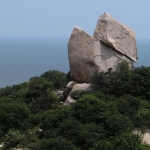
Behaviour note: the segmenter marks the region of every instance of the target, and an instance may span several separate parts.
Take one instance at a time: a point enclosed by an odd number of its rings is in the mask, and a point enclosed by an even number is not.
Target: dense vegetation
[[[55,91],[59,89],[63,89],[70,79],[70,76],[58,71],[48,71],[44,73],[39,77],[33,77],[27,82],[10,87],[0,88],[0,140],[4,145],[2,149],[7,150],[17,147],[22,148],[27,148],[31,150],[149,150],[150,148],[148,145],[142,143],[140,136],[132,133],[133,129],[137,128],[143,131],[150,128],[150,67],[143,67],[129,69],[125,62],[120,64],[115,72],[110,69],[106,72],[96,73],[93,78],[93,82],[95,89],[90,93],[78,93],[74,94],[74,98],[76,98],[77,102],[69,107],[63,106],[58,103],[58,98]]]

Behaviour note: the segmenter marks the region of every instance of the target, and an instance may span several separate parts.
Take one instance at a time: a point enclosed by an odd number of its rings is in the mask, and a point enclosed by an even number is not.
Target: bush
[[[41,144],[41,149],[44,150],[52,149],[53,150],[79,150],[79,148],[77,148],[74,144],[73,146],[72,142],[65,139],[59,136],[60,137],[48,139],[42,139]]]
[[[114,147],[113,143],[112,142],[112,141],[103,140],[99,140],[99,141],[94,143],[94,148],[89,149],[92,150],[115,150]]]
[[[96,84],[97,89],[92,91],[92,93],[79,92],[77,91],[70,95],[78,101],[69,107],[67,106],[62,106],[58,104],[58,98],[53,88],[62,88],[68,81],[65,74],[58,71],[49,71],[41,75],[41,77],[32,77],[29,82],[0,89],[0,138],[1,142],[5,142],[5,149],[17,147],[23,147],[34,150],[45,150],[49,149],[56,150],[62,149],[83,150],[136,150],[148,150],[150,147],[141,143],[141,138],[137,135],[130,134],[135,127],[142,131],[149,128],[150,128],[150,103],[149,99],[150,93],[150,67],[145,67],[129,69],[124,62],[115,72],[110,69],[106,72],[102,72],[95,75],[95,79],[94,84]]]
[[[107,117],[115,113],[115,114],[119,112],[118,111],[115,105],[114,106],[114,102],[106,102],[103,100],[98,98],[92,94],[86,94],[88,95],[83,95],[83,97],[82,97],[73,105],[73,109],[75,113],[75,117],[82,121],[82,122],[86,123],[90,123],[94,122],[96,123],[100,123],[104,122]]]
[[[115,146],[114,150],[143,150],[142,146],[141,142],[142,143],[141,137],[138,136],[138,135],[126,133],[124,133],[118,136],[116,136],[116,138],[114,140],[114,146]]]
[[[150,110],[145,108],[142,108],[138,110],[135,115],[135,125],[136,127],[140,127],[144,126],[148,128],[150,127]]]
[[[111,136],[118,135],[122,133],[129,132],[131,132],[133,128],[133,124],[131,120],[128,118],[122,115],[118,114],[113,114],[115,115],[110,115],[106,120],[106,129]]]
[[[136,98],[130,95],[126,95],[126,94],[120,97],[116,100],[117,107],[119,111],[122,115],[125,115],[131,118],[132,120],[135,116],[135,113],[138,111],[141,106],[141,99]]]
[[[129,94],[135,97],[143,99],[149,100],[150,94],[150,67],[143,67],[143,66],[140,68],[129,69],[128,65],[124,62],[118,65],[118,69],[116,71],[112,71],[108,69],[108,71],[104,73],[105,72],[96,73],[93,78],[93,84],[97,85],[98,89],[99,89],[106,94],[114,95],[118,97],[124,94]]]
[[[25,133],[24,131],[24,136],[20,142],[19,141],[18,147],[23,148],[23,147],[28,148],[32,150],[41,150],[40,144],[41,142],[39,138],[39,136],[40,130],[39,132],[37,126],[36,128],[30,129],[28,129]]]
[[[71,97],[76,100],[77,100],[83,96],[84,95],[90,94],[92,92],[84,91],[80,91],[76,90],[78,91],[71,92]]]
[[[53,90],[53,83],[49,81],[43,77],[35,77],[31,78],[29,82],[29,86],[28,91],[26,95],[27,99],[26,101],[27,103],[32,102],[32,99],[34,99],[41,96],[41,95],[45,94],[47,89],[50,88],[48,89]]]
[[[64,120],[72,116],[74,112],[72,110],[70,107],[63,107],[59,109],[54,110],[56,109],[44,111],[42,115],[41,122],[41,128],[45,130],[54,129],[58,128],[59,124]]]
[[[1,130],[5,132],[6,132],[11,129],[19,129],[22,125],[23,122],[26,122],[29,116],[30,112],[28,108],[27,109],[26,105],[20,104],[22,105],[15,103],[8,103],[10,104],[1,103],[0,107],[0,111],[1,125]]]
[[[5,148],[12,147],[12,148],[17,146],[17,144],[23,139],[23,135],[17,130],[11,129],[4,135],[3,140],[4,144],[5,142],[4,146]]]
[[[98,124],[98,125],[94,123],[89,123],[91,124],[84,124],[86,125],[82,124],[82,126],[83,126],[78,138],[77,137],[77,141],[75,145],[77,145],[82,149],[86,150],[94,147],[95,143],[101,139],[105,139],[106,133],[105,135],[105,131],[103,125],[104,124]]]
[[[69,119],[65,119],[62,123],[61,122],[58,128],[58,134],[64,137],[65,138],[69,139],[67,140],[72,140],[74,144],[78,138],[80,133],[82,130],[82,124],[74,119],[72,118],[67,118]]]
[[[34,114],[41,112],[39,111],[49,110],[47,109],[52,109],[55,103],[56,105],[58,102],[58,98],[54,91],[50,91],[50,89],[48,89],[47,88],[46,93],[44,93],[39,97],[36,98],[32,100],[31,106],[30,108],[32,113],[36,113]]]
[[[67,81],[67,77],[66,74],[59,71],[53,70],[49,70],[51,71],[48,71],[42,74],[41,77],[43,77],[47,79],[48,79],[48,81],[53,83],[54,84],[54,88],[58,89],[61,88],[65,87],[67,83],[68,79]]]
[[[10,86],[6,86],[8,87],[2,88],[0,90],[0,98],[4,96],[7,96],[11,94],[12,92],[12,88]]]

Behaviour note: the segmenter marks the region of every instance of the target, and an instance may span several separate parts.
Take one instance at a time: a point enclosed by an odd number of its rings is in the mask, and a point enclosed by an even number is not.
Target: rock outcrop
[[[136,42],[135,35],[132,29],[129,27],[121,23],[112,17],[107,13],[104,13],[99,17],[96,28],[94,32],[94,37],[98,39],[108,45],[112,47],[124,55],[129,57],[131,59],[136,62],[137,58],[137,53]]]
[[[79,28],[77,27],[75,27],[71,35],[68,45],[68,49],[70,68],[70,73],[72,78],[77,80],[86,82],[90,82],[90,79],[94,72],[98,71],[100,66],[96,61],[100,54],[100,43],[96,38],[92,37]]]
[[[134,128],[133,133],[139,135],[142,139],[143,144],[145,144],[145,143],[149,145],[150,145],[150,130],[148,129],[147,128],[146,132],[142,133],[142,131],[137,129],[135,129]]]
[[[92,84],[83,83],[81,84],[75,84],[72,88],[72,89],[68,95],[68,96],[65,101],[63,105],[68,106],[72,105],[71,104],[76,102],[76,100],[72,98],[71,94],[72,96],[72,93],[77,92],[79,93],[84,92],[91,92],[93,88],[92,89]]]
[[[133,61],[126,56],[120,53],[113,48],[100,41],[84,32],[84,31],[77,27],[75,27],[71,35],[68,45],[69,57],[70,69],[70,73],[73,79],[85,82],[91,82],[91,79],[95,72],[103,71],[107,71],[108,68],[116,68],[118,63],[119,63],[122,61],[127,61],[130,67],[132,66],[133,62]]]
[[[63,90],[65,91],[57,91],[56,93],[58,97],[59,102],[61,105],[70,106],[71,104],[76,102],[76,100],[72,98],[72,94],[75,92],[79,93],[86,92],[92,92],[93,88],[93,85],[92,84],[84,83],[77,83],[74,81],[70,81],[67,85],[65,89]]]
[[[68,96],[64,104],[62,105],[67,106],[69,106],[74,103],[77,102],[70,96]]]
[[[137,57],[137,53],[135,36],[133,30],[119,22],[106,13],[102,14],[99,19],[94,33],[94,37],[91,36],[78,27],[74,27],[72,34],[68,43],[68,51],[70,67],[70,74],[73,79],[78,81],[87,82],[91,82],[91,79],[95,72],[106,71],[110,68],[114,70],[116,69],[117,65],[123,61],[129,62],[128,63],[131,68],[133,65],[133,61],[136,61]]]
[[[91,92],[92,90],[92,84],[88,83],[90,84],[86,83],[81,83],[83,84],[78,84],[74,85],[72,89],[69,94],[70,96],[73,92],[77,92],[76,91],[80,93],[81,92]]]

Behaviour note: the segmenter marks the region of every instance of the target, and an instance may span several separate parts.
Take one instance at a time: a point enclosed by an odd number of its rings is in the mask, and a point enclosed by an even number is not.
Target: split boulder
[[[75,27],[71,35],[68,45],[68,50],[70,69],[70,74],[73,79],[84,82],[91,82],[91,80],[95,72],[106,71],[107,71],[108,68],[111,68],[115,70],[117,66],[117,64],[123,61],[127,61],[130,67],[133,65],[133,61],[126,56],[121,53],[120,53],[113,48],[106,44],[91,36],[86,33],[81,29],[77,27]]]

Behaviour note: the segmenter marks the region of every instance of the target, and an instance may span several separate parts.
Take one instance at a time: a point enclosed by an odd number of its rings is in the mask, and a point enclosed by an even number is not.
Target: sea
[[[0,38],[0,88],[1,88],[18,84],[29,81],[30,78],[35,76],[39,76],[45,72],[51,70],[57,70],[66,73],[69,71],[68,50],[68,39],[63,38],[65,39],[39,38]],[[150,66],[150,41],[148,40],[137,40],[138,58],[138,62],[133,64],[135,67],[146,66]]]

